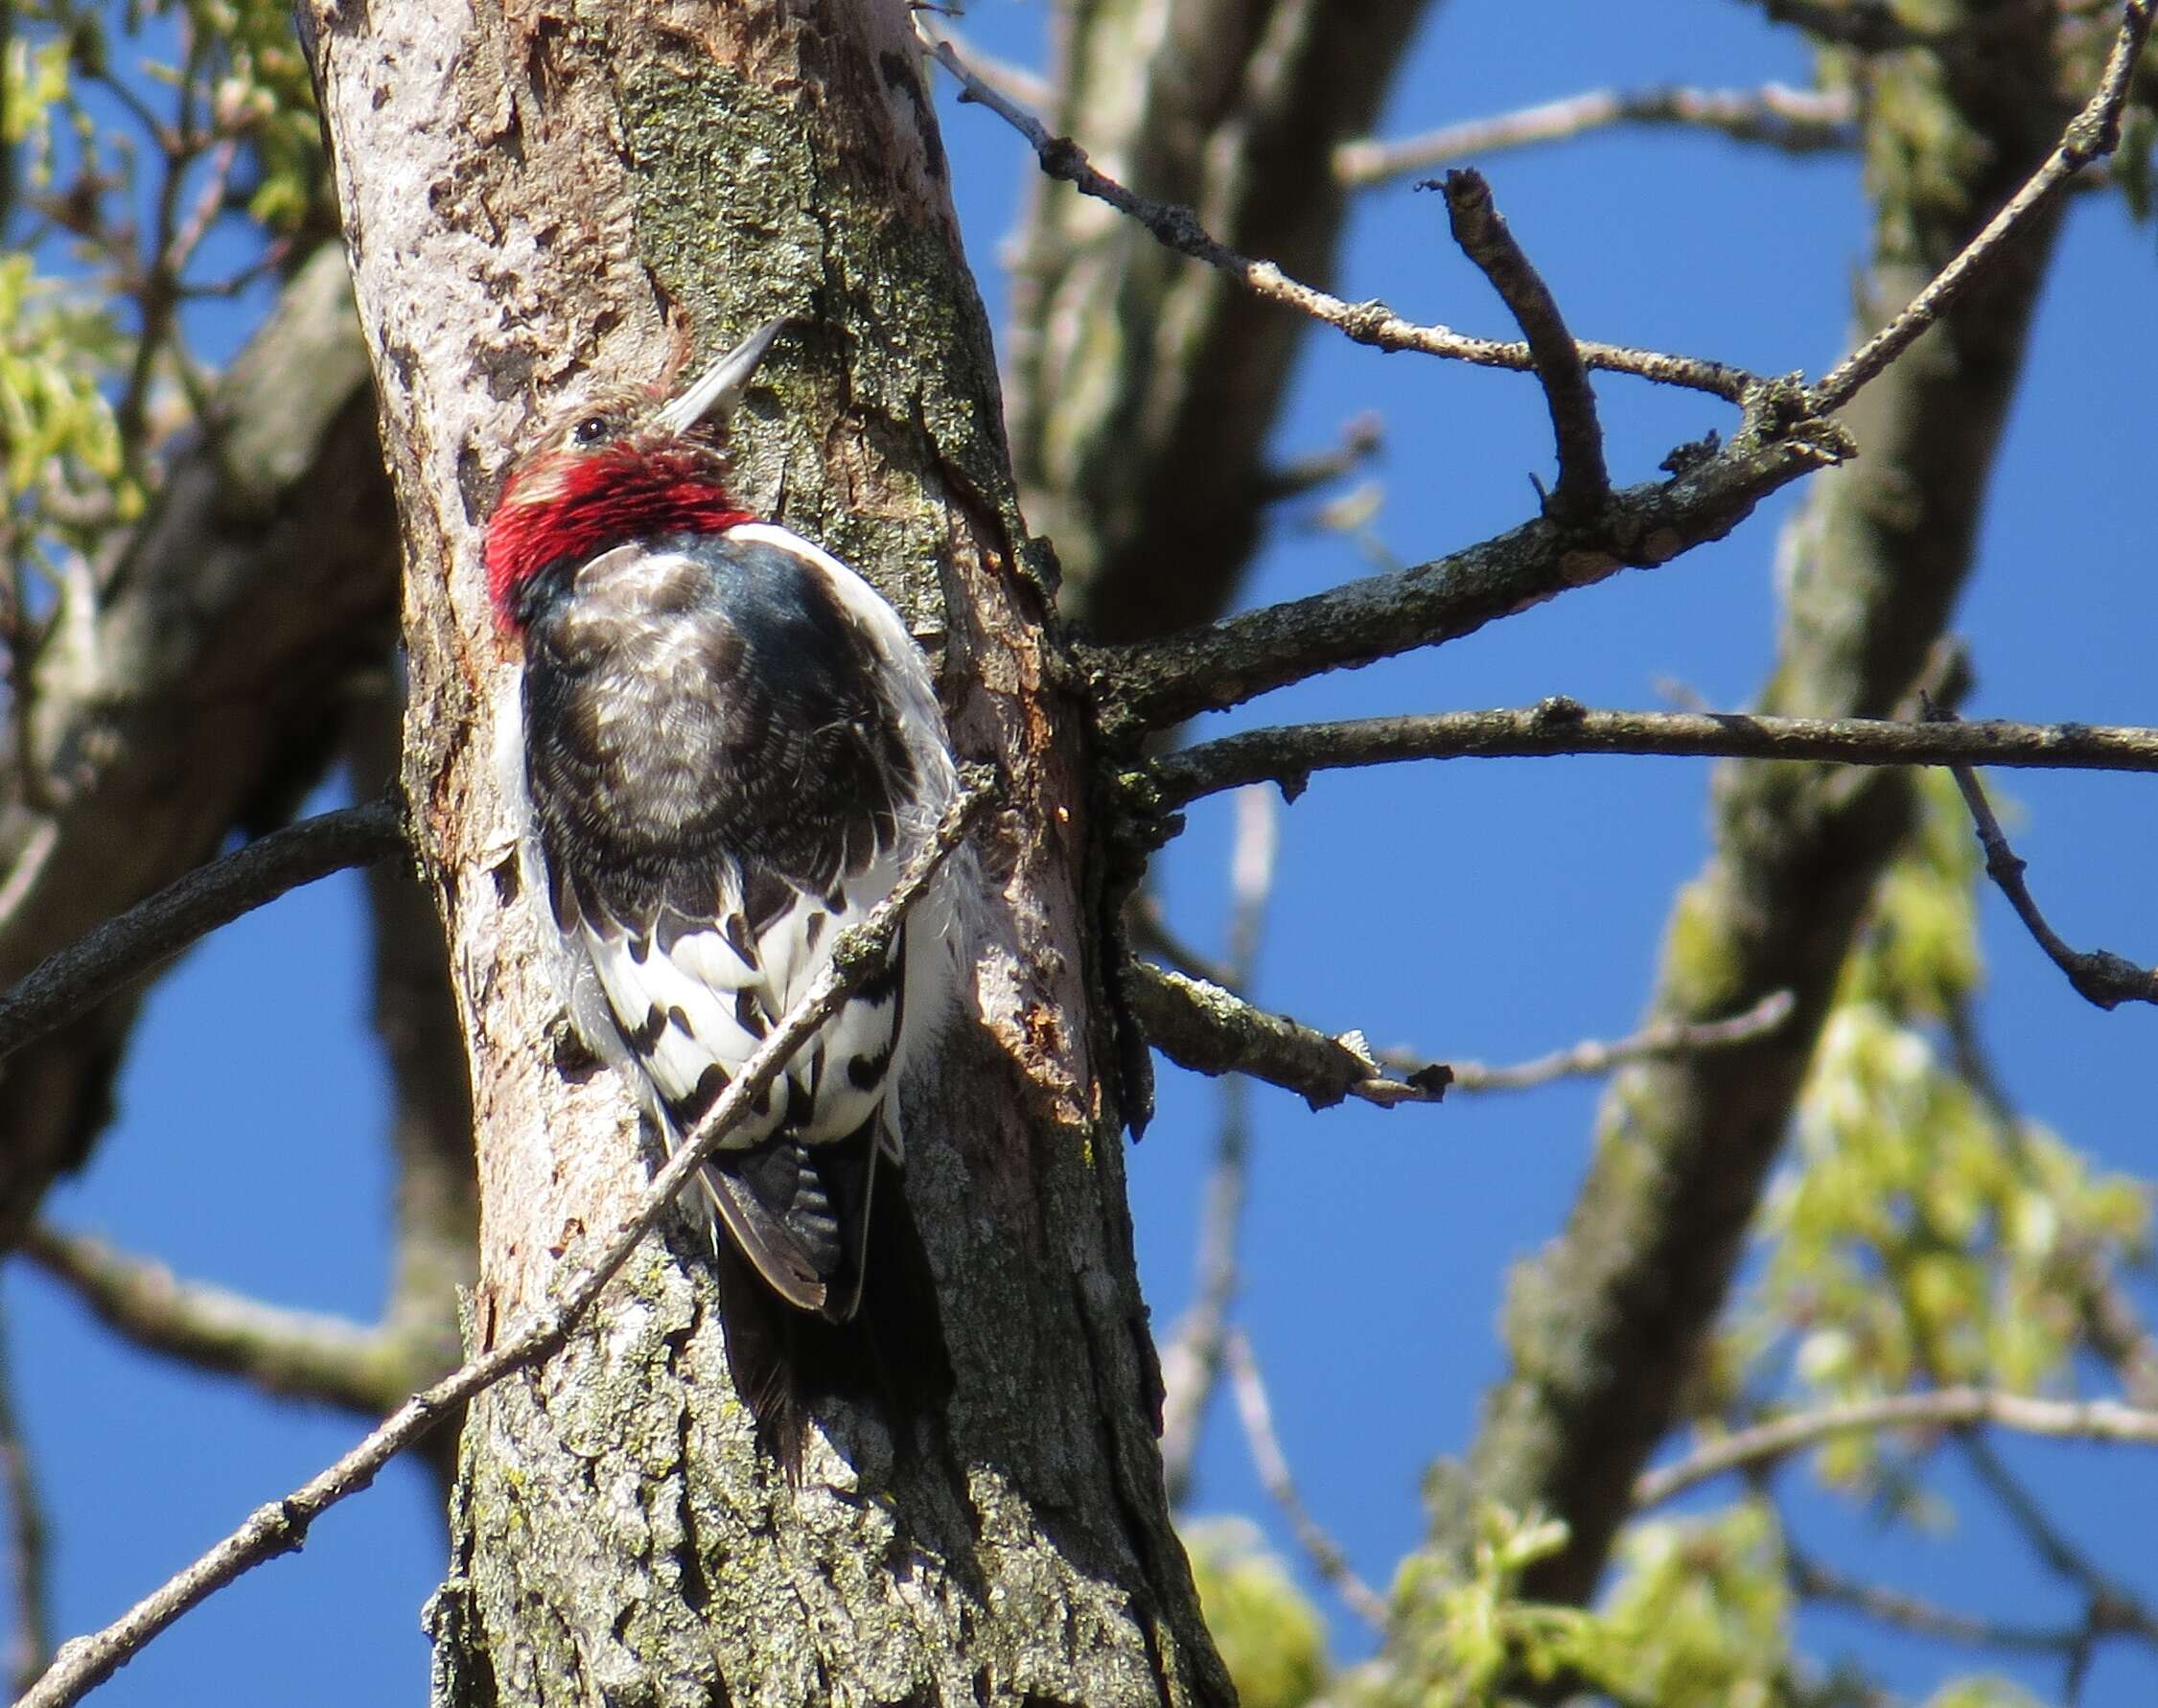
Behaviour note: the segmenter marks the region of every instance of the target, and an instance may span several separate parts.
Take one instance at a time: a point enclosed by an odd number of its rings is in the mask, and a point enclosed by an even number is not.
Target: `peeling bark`
[[[848,558],[886,590],[935,650],[960,752],[999,766],[1007,806],[983,842],[990,892],[967,1013],[909,1096],[910,1185],[938,1277],[960,1389],[937,1440],[895,1444],[872,1418],[837,1415],[798,1492],[754,1450],[746,1413],[730,1393],[710,1286],[689,1233],[648,1244],[561,1357],[487,1394],[468,1422],[450,1579],[432,1605],[437,1702],[1211,1702],[1230,1699],[1167,1517],[1151,1424],[1159,1383],[1134,1277],[1085,822],[1079,701],[1046,623],[1045,568],[1013,505],[986,326],[959,247],[918,58],[899,3],[594,4],[577,12],[316,2],[308,20],[407,543],[406,631],[413,678],[405,780],[443,911],[472,1072],[481,1194],[481,1269],[467,1333],[481,1344],[541,1297],[582,1233],[615,1226],[647,1167],[627,1093],[611,1074],[564,1072],[549,1046],[559,1020],[536,961],[490,760],[506,665],[478,577],[476,529],[529,409],[624,377],[655,380],[771,313],[795,315],[736,427],[739,483],[750,501]]]

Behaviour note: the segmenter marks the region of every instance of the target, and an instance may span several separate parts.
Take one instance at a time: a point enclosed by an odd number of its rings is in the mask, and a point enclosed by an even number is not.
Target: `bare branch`
[[[1794,1593],[1803,1599],[1834,1604],[1914,1635],[1969,1646],[2014,1651],[2067,1654],[2083,1639],[2083,1626],[2027,1626],[1982,1618],[1940,1606],[1902,1591],[1859,1581],[1789,1550],[1788,1577]]]
[[[48,1663],[52,1650],[48,1561],[48,1534],[40,1494],[13,1398],[15,1370],[11,1347],[0,1343],[0,1483],[4,1483],[8,1507],[9,1561],[12,1582],[14,1621],[8,1660],[12,1688],[18,1693],[34,1682]]]
[[[500,1378],[554,1352],[701,1165],[799,1050],[885,959],[894,932],[992,796],[993,789],[977,777],[947,815],[931,842],[912,864],[891,894],[834,946],[832,959],[655,1177],[632,1217],[605,1240],[592,1241],[562,1265],[569,1278],[552,1293],[552,1306],[397,1409],[352,1449],[291,1493],[259,1508],[235,1531],[106,1627],[64,1644],[47,1673],[15,1703],[15,1708],[61,1708],[78,1701],[191,1608],[251,1568],[300,1545],[315,1517],[367,1486],[388,1461]]]
[[[1157,897],[1149,889],[1134,894],[1126,918],[1132,943],[1153,955],[1182,975],[1241,994],[1241,979],[1226,962],[1196,948],[1166,921]]]
[[[2065,129],[2058,145],[2020,190],[1955,258],[1942,267],[1909,305],[1807,393],[1814,407],[1824,413],[1840,408],[1939,318],[1973,277],[2032,215],[2049,203],[2082,168],[2110,154],[2119,146],[2122,115],[2134,68],[2153,22],[2153,0],[2126,0],[2119,32],[2098,89]],[[1772,0],[1772,16],[1777,4],[1789,9],[1793,0]]]
[[[1990,1443],[1974,1436],[1962,1440],[1963,1452],[1979,1480],[1986,1486],[2044,1566],[2062,1581],[2084,1593],[2094,1604],[2109,1604],[2119,1610],[2126,1625],[2158,1638],[2158,1622],[2124,1589],[2101,1570],[2062,1532],[2035,1496],[2009,1468]]]
[[[1468,336],[1442,326],[1412,324],[1377,300],[1355,305],[1286,276],[1277,265],[1241,255],[1208,235],[1191,209],[1139,196],[1096,170],[1077,142],[1052,135],[1040,121],[967,66],[950,41],[923,32],[928,51],[963,84],[962,100],[989,107],[1028,140],[1047,175],[1105,202],[1138,221],[1164,245],[1224,271],[1259,296],[1275,301],[1336,328],[1353,340],[1385,351],[1412,351],[1512,371],[1530,371],[1535,364],[1527,346]],[[1597,343],[1582,343],[1581,358],[1589,366],[1706,392],[1736,403],[1755,381],[1753,376],[1724,363]]]
[[[1592,710],[1566,697],[1554,697],[1525,708],[1415,715],[1261,728],[1210,742],[1163,757],[1154,768],[1164,808],[1225,790],[1272,779],[1293,799],[1315,771],[1427,759],[1619,754],[1824,761],[1863,765],[1986,765],[2019,768],[2158,772],[2158,728],[2077,725],[2033,725],[1996,720],[1970,722],[1779,717],[1760,714]]]
[[[952,26],[954,13],[940,15],[937,27],[939,35],[951,44],[957,54],[982,81],[1010,102],[1038,111],[1052,106],[1058,93],[1050,79],[1031,68],[992,56]]]
[[[1862,1400],[1798,1413],[1748,1428],[1700,1448],[1679,1463],[1643,1473],[1634,1484],[1633,1504],[1637,1511],[1658,1506],[1717,1476],[1771,1464],[1840,1434],[1905,1428],[1954,1430],[1987,1424],[2052,1438],[2158,1445],[2158,1413],[2108,1400],[2066,1401],[1962,1386]]]
[[[1382,424],[1378,414],[1366,410],[1344,424],[1336,445],[1282,463],[1263,473],[1260,496],[1266,502],[1277,502],[1303,495],[1350,476],[1379,452],[1382,443]]]
[[[1664,1022],[1616,1041],[1589,1040],[1519,1065],[1493,1068],[1472,1062],[1453,1062],[1450,1091],[1464,1095],[1529,1089],[1565,1078],[1603,1074],[1633,1061],[1732,1048],[1771,1035],[1789,1019],[1796,1003],[1791,991],[1779,989],[1743,1013],[1725,1020],[1694,1023]],[[1414,1064],[1387,1050],[1376,1053],[1382,1066],[1399,1067]]]
[[[1554,297],[1497,210],[1487,181],[1473,169],[1459,169],[1423,186],[1440,188],[1446,197],[1453,238],[1494,287],[1523,332],[1552,422],[1558,453],[1559,478],[1545,510],[1561,525],[1581,525],[1598,514],[1610,497],[1610,483],[1594,398],[1579,348],[1566,328]]]
[[[1846,91],[1801,90],[1772,82],[1756,90],[1705,89],[1669,85],[1631,91],[1599,90],[1432,130],[1392,143],[1365,140],[1342,145],[1334,153],[1335,177],[1350,187],[1364,187],[1460,160],[1526,146],[1570,139],[1599,128],[1625,124],[1700,128],[1794,154],[1852,150],[1857,145],[1856,104]]]
[[[1219,986],[1186,978],[1140,959],[1125,962],[1125,997],[1149,1040],[1179,1065],[1203,1073],[1243,1073],[1302,1095],[1314,1109],[1333,1106],[1351,1096],[1389,1109],[1401,1103],[1440,1101],[1451,1071],[1434,1063],[1403,1079],[1386,1077],[1359,1032],[1331,1036],[1281,1015],[1260,1009]]]
[[[1243,1074],[1228,1074],[1222,1080],[1215,1154],[1205,1186],[1194,1302],[1161,1353],[1164,1389],[1161,1438],[1164,1482],[1172,1510],[1188,1497],[1203,1418],[1220,1376],[1230,1310],[1240,1284],[1239,1248],[1248,1187],[1250,1136],[1248,1081]],[[1241,991],[1253,978],[1274,880],[1278,842],[1277,808],[1269,792],[1253,788],[1237,796],[1237,829],[1230,861],[1231,915],[1228,933],[1226,988]]]
[[[1985,858],[1985,869],[2041,949],[2067,977],[2073,988],[2087,1001],[2109,1011],[2126,1002],[2158,1003],[2158,970],[2146,969],[2108,950],[2077,951],[2055,934],[2038,908],[2023,877],[2028,864],[2014,853],[1974,771],[1964,764],[1952,767],[1952,773],[1969,812]],[[1929,727],[1954,729],[1967,727],[1954,721],[1952,714],[1936,709]]]
[[[72,1293],[101,1321],[135,1347],[201,1368],[241,1376],[265,1392],[377,1415],[443,1371],[428,1367],[405,1335],[331,1315],[279,1307],[213,1284],[178,1280],[166,1266],[123,1253],[100,1240],[34,1224],[19,1242],[21,1254]]]
[[[134,980],[149,973],[212,931],[296,888],[348,867],[371,863],[406,846],[397,812],[385,802],[330,812],[273,832],[168,886],[45,960],[0,998],[0,1059],[86,1012]]]
[[[1692,446],[1669,462],[1678,472],[1670,481],[1645,483],[1614,492],[1593,550],[1543,518],[1439,559],[1241,614],[1153,641],[1083,651],[1104,724],[1115,736],[1172,727],[1201,711],[1226,708],[1288,683],[1456,639],[1551,596],[1605,581],[1629,565],[1661,565],[1698,544],[1727,536],[1767,496],[1815,469],[1842,462],[1850,449],[1840,428],[1808,415],[1797,388],[1769,383],[1749,400],[1749,424],[1726,450]]]
[[[1284,1512],[1312,1566],[1357,1615],[1382,1633],[1388,1627],[1386,1603],[1355,1572],[1343,1552],[1304,1506],[1273,1426],[1268,1399],[1247,1336],[1240,1329],[1232,1329],[1226,1338],[1225,1352],[1238,1408],[1257,1472],[1266,1491]]]

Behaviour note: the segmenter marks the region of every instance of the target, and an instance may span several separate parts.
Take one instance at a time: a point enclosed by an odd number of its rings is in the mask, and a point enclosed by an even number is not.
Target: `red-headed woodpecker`
[[[522,709],[507,722],[500,784],[521,820],[523,879],[557,955],[557,981],[576,1029],[595,1053],[629,1076],[670,1146],[690,1129],[828,961],[835,940],[885,898],[956,797],[956,773],[926,660],[893,609],[860,576],[806,539],[754,517],[730,492],[725,424],[782,322],[772,322],[711,365],[677,397],[624,389],[568,410],[510,470],[484,538],[488,589],[500,624],[522,644]],[[926,896],[900,930],[889,965],[860,986],[733,1131],[701,1177],[712,1212],[730,1364],[765,1438],[799,1470],[803,1403],[821,1390],[922,1396],[946,1380],[932,1287],[895,1170],[904,1157],[896,1091],[909,1050],[945,1015],[957,979],[950,881]]]

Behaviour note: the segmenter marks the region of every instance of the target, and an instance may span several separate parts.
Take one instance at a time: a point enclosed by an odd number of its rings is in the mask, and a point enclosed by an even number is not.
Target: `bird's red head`
[[[677,532],[716,532],[754,519],[727,490],[728,461],[709,424],[730,412],[781,322],[769,323],[719,360],[672,402],[650,390],[627,390],[587,401],[545,430],[538,444],[513,465],[486,527],[484,552],[489,596],[499,623],[514,631],[520,593],[551,564],[586,562],[619,543]]]

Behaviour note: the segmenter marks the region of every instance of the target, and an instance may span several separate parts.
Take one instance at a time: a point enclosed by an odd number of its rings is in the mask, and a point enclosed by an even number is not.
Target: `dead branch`
[[[264,1392],[378,1415],[455,1363],[440,1364],[389,1326],[374,1327],[329,1315],[280,1307],[216,1285],[178,1279],[164,1265],[126,1254],[97,1239],[34,1223],[18,1245],[23,1256],[74,1295],[90,1312],[130,1345],[202,1369],[237,1375]]]
[[[385,802],[334,811],[272,832],[182,878],[49,958],[0,998],[0,1060],[79,1016],[223,925],[296,888],[342,869],[383,859],[406,845],[397,812]]]
[[[1205,1185],[1194,1302],[1160,1352],[1164,1389],[1161,1436],[1164,1482],[1172,1509],[1181,1507],[1189,1493],[1203,1419],[1221,1374],[1230,1312],[1241,1281],[1240,1250],[1244,1206],[1248,1196],[1250,1150],[1249,1084],[1245,1075],[1231,1073],[1222,1078],[1214,1157]],[[1225,964],[1225,988],[1241,991],[1253,980],[1276,869],[1277,811],[1270,794],[1254,788],[1237,796],[1237,828],[1230,860],[1231,911]]]
[[[1569,1077],[1600,1075],[1633,1061],[1689,1054],[1737,1047],[1772,1035],[1790,1018],[1796,1003],[1791,991],[1775,991],[1745,1012],[1728,1019],[1708,1022],[1663,1022],[1616,1041],[1588,1040],[1520,1064],[1492,1068],[1473,1062],[1452,1061],[1450,1091],[1464,1095],[1529,1089]],[[1388,1050],[1375,1052],[1381,1065],[1413,1071],[1414,1062]]]
[[[1336,148],[1334,163],[1336,177],[1349,187],[1361,188],[1460,160],[1522,147],[1571,139],[1600,128],[1623,125],[1691,127],[1798,155],[1856,149],[1856,104],[1845,91],[1801,90],[1772,82],[1758,89],[1704,89],[1668,85],[1633,91],[1596,90],[1484,119],[1444,127],[1393,142],[1362,140]]]
[[[1545,512],[1563,526],[1584,526],[1603,509],[1611,491],[1595,401],[1578,345],[1569,334],[1554,298],[1495,206],[1487,181],[1473,169],[1458,169],[1422,186],[1443,190],[1454,240],[1489,280],[1522,331],[1549,412],[1557,446],[1559,473]]]
[[[51,1652],[49,1537],[37,1479],[13,1398],[15,1371],[11,1338],[0,1334],[0,1484],[4,1484],[7,1503],[8,1553],[14,1618],[7,1663],[12,1688],[19,1693],[35,1680],[49,1663]]]
[[[1184,977],[1142,960],[1125,962],[1125,997],[1149,1040],[1178,1065],[1204,1073],[1243,1073],[1299,1094],[1315,1109],[1331,1107],[1351,1096],[1387,1109],[1405,1102],[1434,1103],[1442,1099],[1451,1070],[1431,1063],[1404,1078],[1387,1077],[1359,1032],[1331,1036],[1284,1016],[1259,1009],[1221,987]]]
[[[2085,1000],[2108,1012],[2126,1002],[2158,1003],[2158,970],[2144,968],[2108,950],[2078,951],[2072,948],[2050,927],[2025,882],[2027,863],[2014,853],[1977,776],[1967,764],[1953,766],[1952,774],[1970,814],[1984,852],[1986,873],[2001,890],[2031,936]],[[1965,728],[1948,713],[1935,710],[1928,727]]]
[[[2068,1401],[1962,1386],[1862,1400],[1798,1413],[1742,1430],[1702,1447],[1676,1464],[1643,1473],[1635,1483],[1632,1502],[1636,1512],[1658,1506],[1717,1476],[1769,1465],[1839,1435],[1894,1429],[1961,1430],[1984,1423],[2050,1438],[2146,1445],[2158,1444],[2158,1413],[2108,1400]]]
[[[1610,754],[1819,761],[1863,765],[1987,765],[2015,768],[2158,772],[2158,728],[2071,724],[2038,725],[1997,720],[1968,722],[1780,717],[1762,714],[1596,710],[1561,696],[1529,707],[1380,718],[1261,728],[1201,744],[1157,760],[1153,774],[1166,809],[1221,791],[1270,779],[1292,799],[1317,771],[1418,760]]]
[[[949,41],[924,34],[925,47],[962,83],[962,100],[989,107],[1028,140],[1047,174],[1114,207],[1133,219],[1168,247],[1222,270],[1258,295],[1282,304],[1336,328],[1354,341],[1385,351],[1414,351],[1480,365],[1525,372],[1535,365],[1527,346],[1464,335],[1443,326],[1412,324],[1377,300],[1356,305],[1288,277],[1275,264],[1240,255],[1209,235],[1190,208],[1139,196],[1096,170],[1076,141],[1052,135],[1036,117],[1007,98],[967,66]],[[1755,381],[1752,375],[1724,363],[1597,343],[1582,343],[1580,353],[1587,365],[1708,393],[1736,403]]]
[[[2153,22],[2153,0],[2125,0],[2121,25],[2098,88],[2065,129],[2059,143],[2023,187],[1957,256],[1941,268],[1911,303],[1808,391],[1810,404],[1824,414],[1841,407],[1942,316],[1969,282],[2038,210],[2050,203],[2083,168],[2112,153],[2120,142],[2122,114],[2127,100],[2132,75]],[[1772,0],[1772,16],[1777,4],[1789,8],[1793,0]]]
[[[1270,1406],[1248,1338],[1240,1328],[1228,1333],[1225,1350],[1234,1393],[1253,1462],[1264,1488],[1284,1512],[1312,1566],[1361,1619],[1381,1633],[1388,1627],[1386,1602],[1357,1574],[1340,1548],[1311,1515],[1302,1500],[1273,1426]]]

